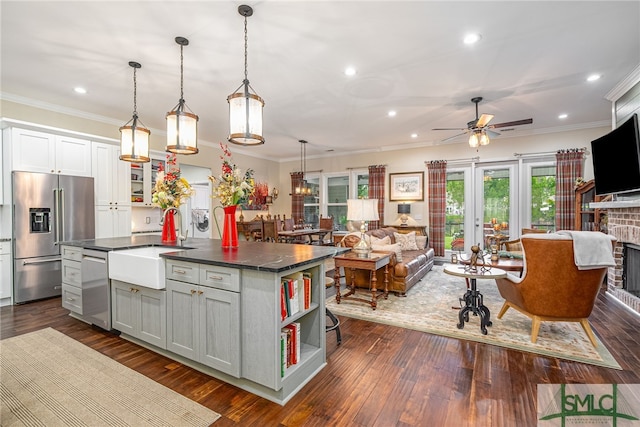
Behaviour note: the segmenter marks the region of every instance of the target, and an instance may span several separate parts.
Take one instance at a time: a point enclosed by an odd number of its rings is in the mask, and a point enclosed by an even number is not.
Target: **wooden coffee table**
[[[352,252],[347,252],[334,257],[335,269],[335,279],[336,301],[339,305],[342,298],[350,297],[350,299],[362,301],[370,304],[374,311],[377,306],[378,290],[376,287],[377,282],[376,271],[383,267],[385,268],[384,281],[384,288],[383,295],[386,300],[388,297],[388,265],[390,261],[391,252],[371,252],[368,258],[358,257],[356,253]],[[369,270],[370,275],[371,293],[371,300],[353,296],[356,292],[355,277],[355,269]],[[340,292],[340,267],[345,268],[345,277],[347,274],[347,269],[351,269],[351,284],[347,293],[342,296]]]

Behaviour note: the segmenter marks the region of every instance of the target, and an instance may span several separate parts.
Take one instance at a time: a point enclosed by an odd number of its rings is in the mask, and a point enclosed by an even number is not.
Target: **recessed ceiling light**
[[[397,114],[397,112],[393,110],[391,110],[388,112],[388,116],[391,117],[395,117]]]
[[[348,67],[344,70],[344,74],[347,76],[354,76],[356,73],[356,69],[353,67]]]
[[[473,34],[469,34],[465,36],[463,40],[465,44],[473,44],[479,41],[482,37],[480,34],[475,33]]]
[[[417,138],[418,136],[418,134],[416,133],[412,133],[411,136],[411,138]]]
[[[558,117],[558,119],[566,119],[568,116],[568,114],[562,113],[564,114],[560,114]]]
[[[88,91],[84,88],[80,87],[75,87],[74,90],[76,93],[81,94],[86,94],[87,92]]]
[[[593,82],[600,79],[601,77],[601,75],[597,74],[593,74],[589,76],[588,75],[587,81],[589,82]]]

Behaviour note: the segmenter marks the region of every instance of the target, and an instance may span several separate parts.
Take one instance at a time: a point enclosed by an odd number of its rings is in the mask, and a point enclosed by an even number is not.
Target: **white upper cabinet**
[[[131,180],[131,163],[119,160],[120,152],[119,146],[96,142],[93,142],[92,157],[92,169],[95,182],[95,199],[96,205],[118,205],[131,206],[131,201],[129,193]]]
[[[103,143],[93,142],[92,153],[92,167],[95,190],[96,226],[95,238],[106,238],[126,236],[131,235],[131,219],[132,215],[130,194],[131,176],[131,166],[129,162],[119,160],[120,146]]]
[[[13,170],[80,176],[91,176],[91,141],[83,139],[76,138],[17,128],[11,128],[12,171]]]

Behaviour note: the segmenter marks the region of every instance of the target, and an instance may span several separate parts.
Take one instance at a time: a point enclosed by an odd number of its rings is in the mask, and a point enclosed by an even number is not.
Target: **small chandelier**
[[[190,111],[186,105],[183,95],[183,48],[189,44],[188,38],[180,37],[176,37],[175,42],[180,45],[180,98],[178,104],[166,115],[167,127],[167,140],[166,151],[178,154],[194,154],[198,153],[197,142],[197,128],[198,116]]]
[[[295,195],[303,196],[307,196],[312,194],[311,188],[309,187],[305,178],[306,162],[306,148],[307,140],[298,140],[301,144],[301,163],[302,179],[299,185],[294,189]]]
[[[487,145],[491,142],[485,130],[474,130],[469,139],[469,146],[476,149],[480,145]]]
[[[130,60],[129,64],[134,70],[133,75],[134,89],[133,118],[123,126],[119,128],[121,135],[120,149],[121,153],[119,159],[125,161],[142,163],[150,161],[149,152],[149,141],[150,131],[144,127],[140,120],[142,126],[138,126],[137,103],[137,84],[136,73],[137,69],[141,68],[141,64]]]
[[[263,128],[263,114],[264,100],[258,96],[250,85],[248,80],[247,51],[248,42],[247,31],[247,17],[252,16],[253,10],[249,5],[240,5],[238,8],[238,13],[244,17],[244,80],[234,93],[228,96],[230,132],[228,140],[235,144],[249,146],[264,144],[265,140],[262,134]]]

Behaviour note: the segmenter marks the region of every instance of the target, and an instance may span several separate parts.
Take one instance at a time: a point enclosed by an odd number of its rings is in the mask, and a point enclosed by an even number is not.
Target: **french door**
[[[489,163],[476,166],[472,186],[472,194],[476,196],[471,198],[469,202],[473,203],[473,209],[467,210],[473,213],[473,242],[465,242],[465,246],[479,243],[481,248],[486,248],[491,239],[510,240],[509,236],[513,233],[513,238],[517,238],[519,229],[518,218],[518,210],[519,200],[517,192],[518,187],[517,168],[517,162],[502,162],[493,164]]]

